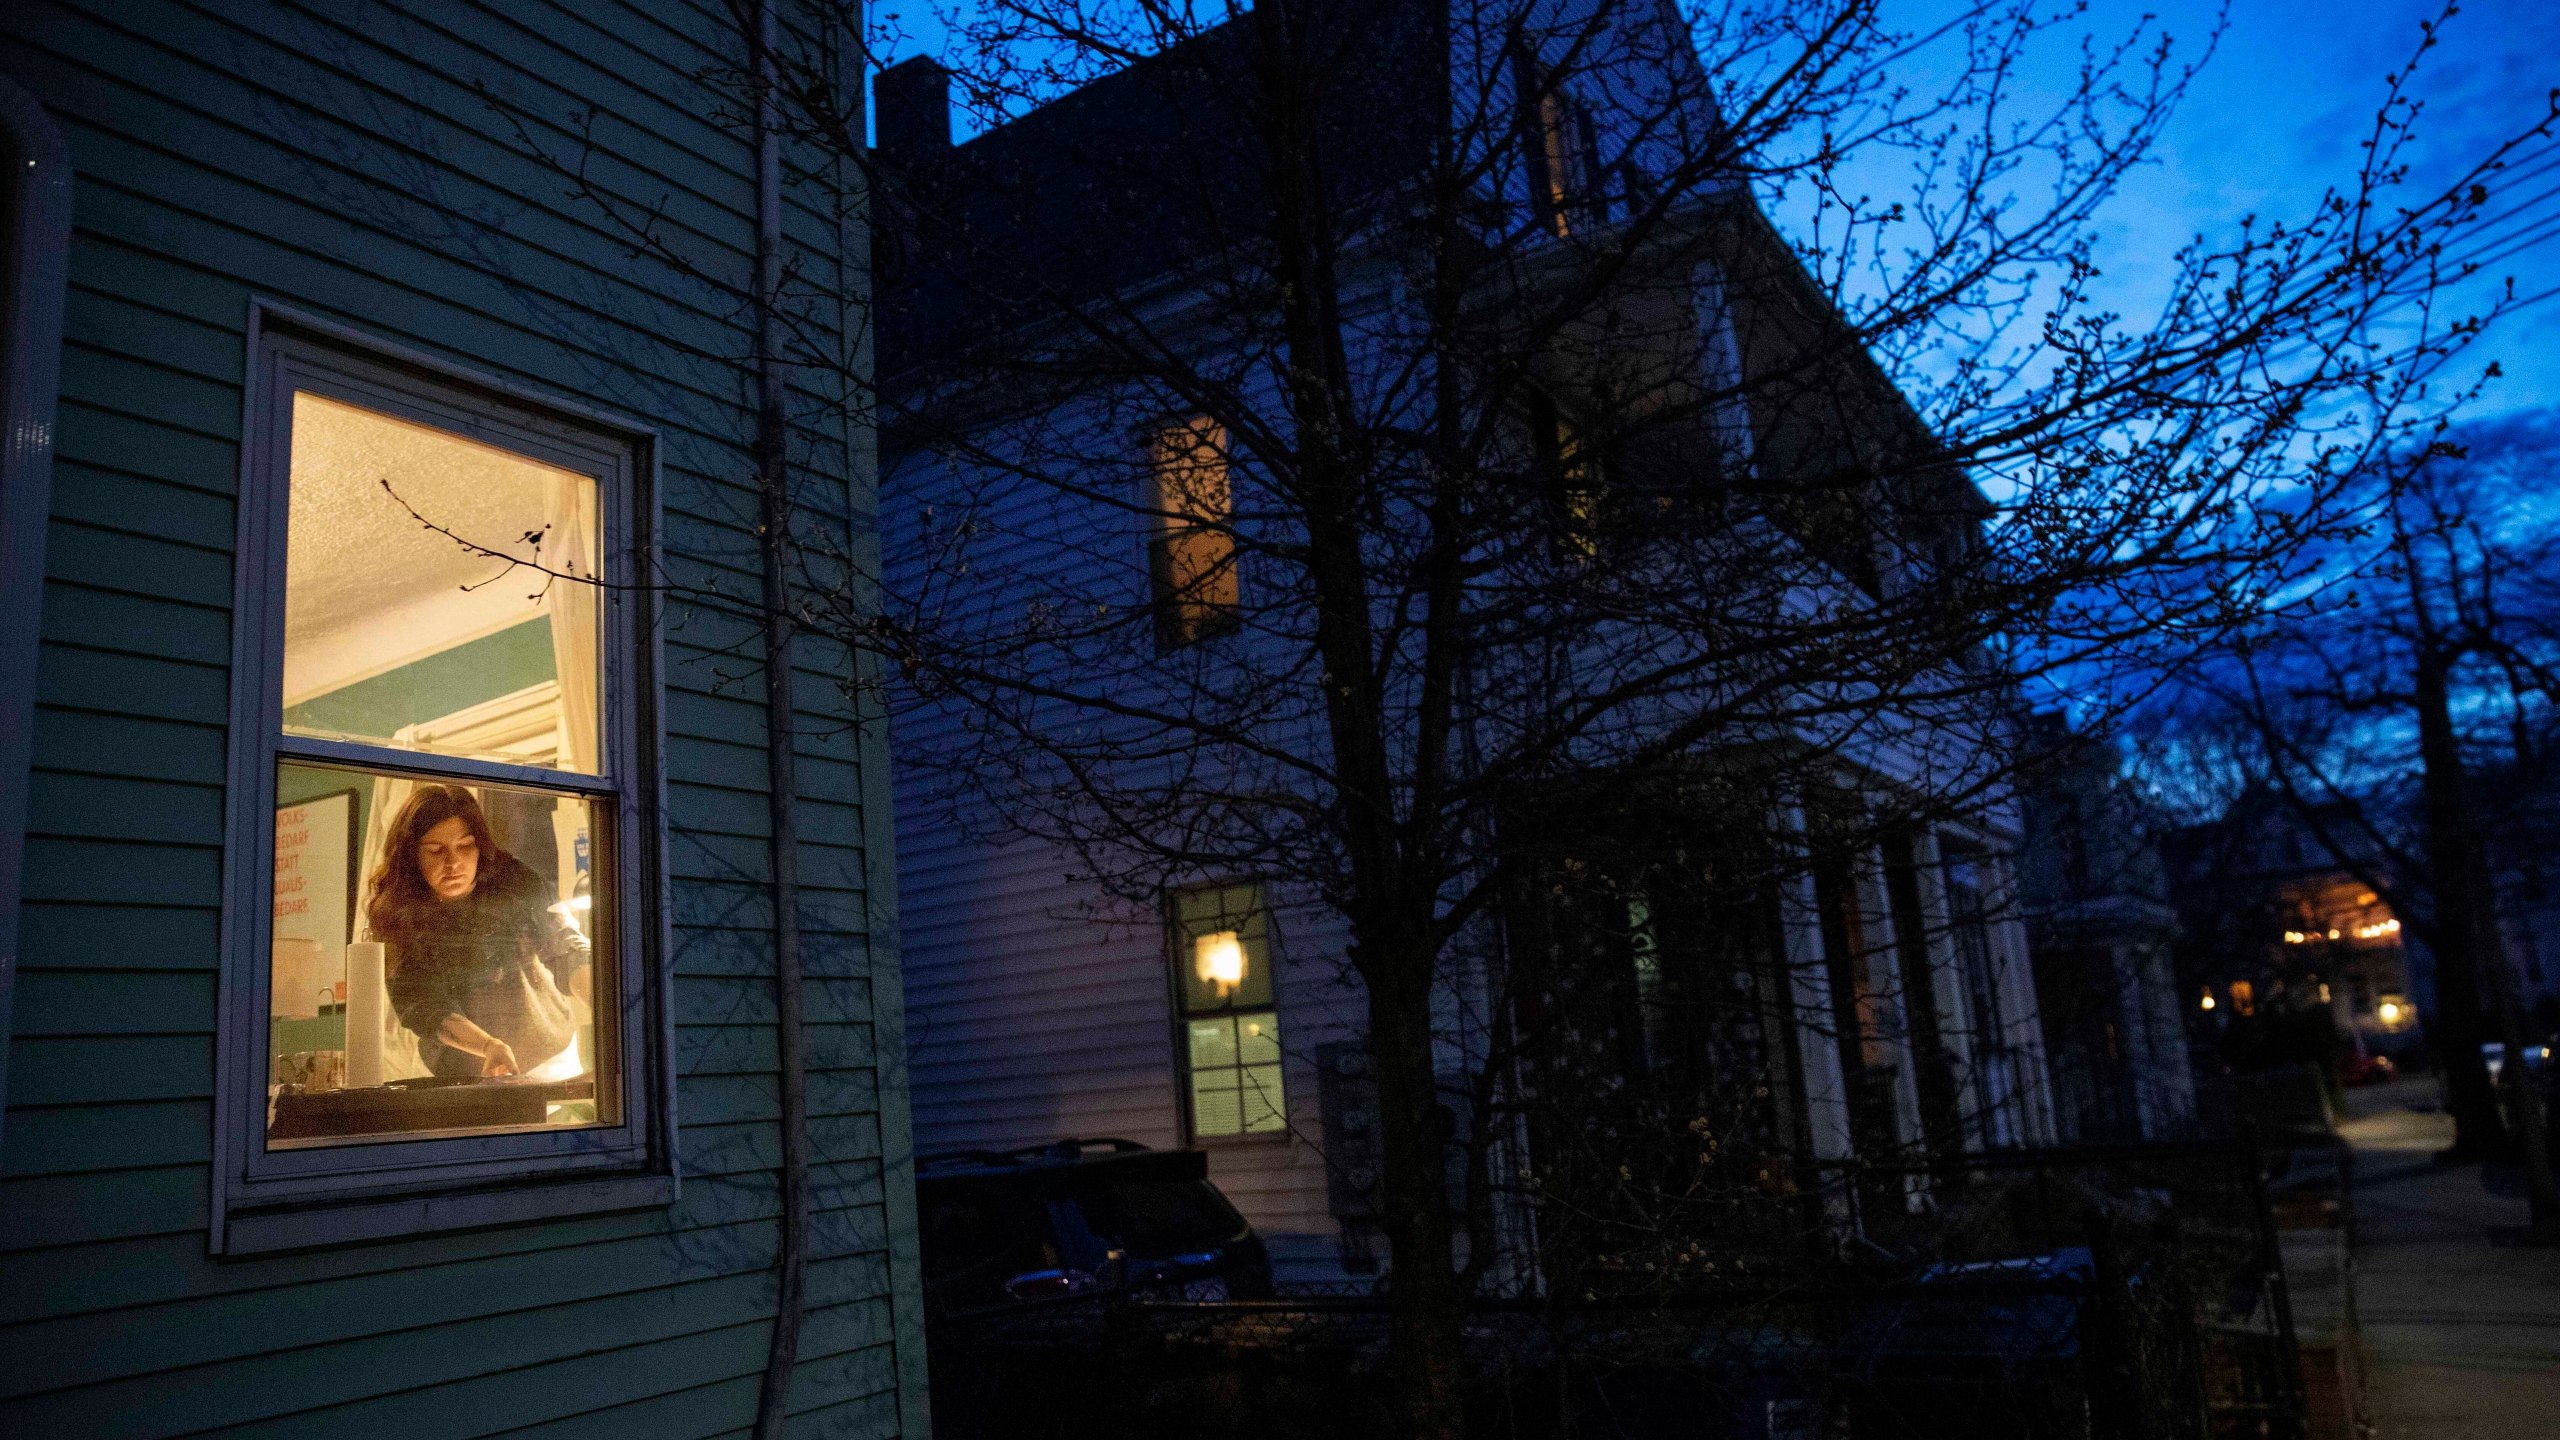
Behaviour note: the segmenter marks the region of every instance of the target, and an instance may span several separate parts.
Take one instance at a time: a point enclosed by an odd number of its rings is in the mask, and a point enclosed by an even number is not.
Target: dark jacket
[[[413,929],[386,937],[389,998],[402,1023],[419,1037],[420,1059],[438,1076],[477,1077],[481,1072],[480,1058],[444,1046],[436,1037],[446,1015],[458,1013],[510,1046],[520,1069],[528,1070],[558,1055],[575,1037],[579,1021],[577,1004],[567,993],[567,981],[592,958],[588,941],[550,906],[550,890],[530,868],[504,851],[494,851],[485,860],[473,893],[426,909]]]

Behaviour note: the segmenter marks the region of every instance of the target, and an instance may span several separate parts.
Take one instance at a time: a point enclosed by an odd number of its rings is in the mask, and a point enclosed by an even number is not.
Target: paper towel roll
[[[355,942],[347,946],[347,998],[346,1021],[347,1061],[346,1083],[351,1087],[375,1087],[384,1083],[384,1049],[388,1007],[385,974],[385,946],[379,942]]]

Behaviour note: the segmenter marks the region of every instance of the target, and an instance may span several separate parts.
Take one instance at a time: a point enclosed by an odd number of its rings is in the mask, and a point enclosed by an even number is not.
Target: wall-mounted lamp
[[[1247,963],[1238,932],[1227,930],[1198,935],[1194,943],[1194,972],[1203,983],[1214,985],[1222,996],[1239,986],[1245,978]]]
[[[2213,994],[2208,989],[2201,997],[2200,1006],[2201,1010],[2209,1012],[2216,1008],[2217,1003]]]

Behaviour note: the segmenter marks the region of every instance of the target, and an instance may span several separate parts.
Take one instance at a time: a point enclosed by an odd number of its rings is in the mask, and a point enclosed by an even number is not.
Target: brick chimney
[[[948,72],[930,57],[915,56],[882,70],[874,82],[876,126],[875,150],[883,162],[896,168],[928,168],[952,147]]]

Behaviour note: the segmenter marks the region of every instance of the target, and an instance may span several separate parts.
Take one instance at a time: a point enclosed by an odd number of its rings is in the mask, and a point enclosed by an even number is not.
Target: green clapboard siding
[[[744,281],[754,258],[752,154],[698,76],[741,63],[728,7],[711,0],[408,0],[316,6],[285,0],[23,0],[0,6],[0,71],[48,107],[77,172],[18,986],[0,1167],[0,1435],[158,1435],[684,1437],[737,1435],[751,1422],[771,1324],[779,1207],[767,794],[754,629],[727,615],[672,613],[662,642],[679,1200],[669,1208],[224,1261],[207,1254],[229,732],[234,547],[247,318],[253,298],[308,311],[530,389],[655,426],[665,573],[753,593],[757,552],[739,374],[747,339],[730,299],[648,258],[524,142],[574,155],[573,115],[594,111],[586,183],[665,224],[669,241],[725,284]],[[808,933],[815,1254],[793,1433],[851,1437],[925,1433],[908,1152],[899,992],[878,717],[851,712],[841,665],[811,648],[795,675]],[[551,673],[549,628],[538,620],[299,703],[290,719],[318,731],[372,735],[524,688]],[[812,516],[871,515],[870,437],[829,428],[801,436]],[[825,212],[795,204],[785,221],[807,275],[862,274]],[[328,1010],[277,1035],[293,1049],[330,1046],[343,1021]],[[328,777],[289,775],[287,804]]]

